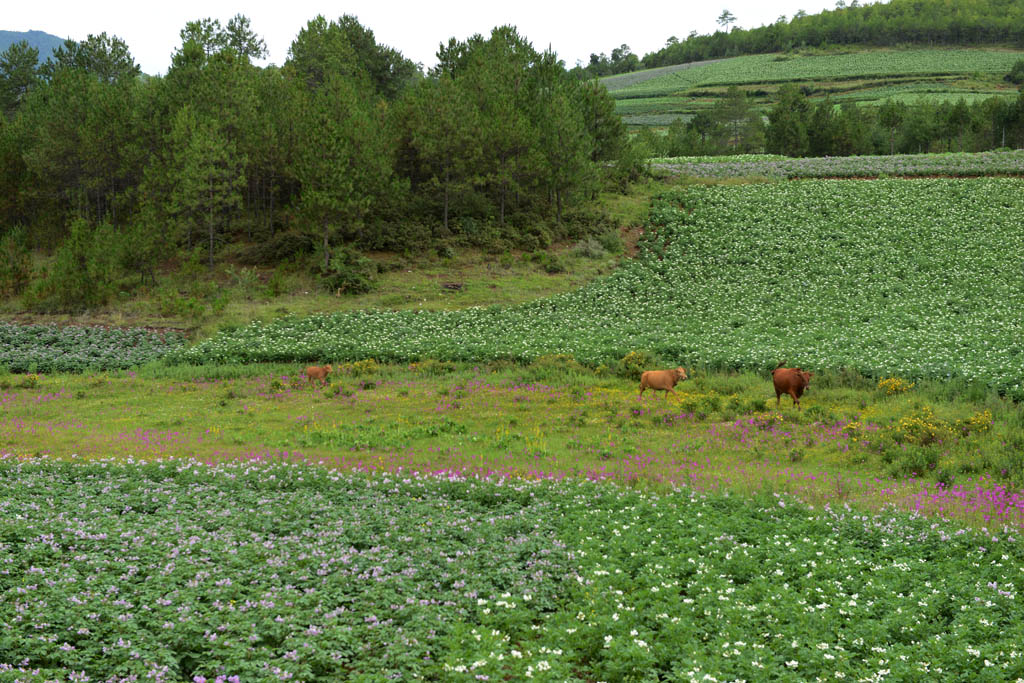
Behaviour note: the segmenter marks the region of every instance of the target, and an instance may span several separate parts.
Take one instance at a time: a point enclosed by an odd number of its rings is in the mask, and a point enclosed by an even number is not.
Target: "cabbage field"
[[[1005,175],[1024,176],[1024,150],[969,153],[921,154],[913,155],[874,155],[839,157],[792,158],[776,155],[738,155],[714,157],[680,157],[651,159],[655,167],[675,174],[706,178],[727,178],[749,176],[762,176],[772,178],[858,178],[888,176],[916,177],[937,175],[959,177]]]
[[[589,365],[611,364],[633,350],[647,351],[672,364],[765,370],[782,360],[811,369],[851,368],[870,376],[957,378],[982,382],[1019,397],[1024,369],[1024,232],[1024,179],[991,178],[854,181],[805,181],[734,186],[697,186],[671,191],[655,202],[639,255],[610,276],[580,290],[515,307],[490,307],[451,312],[371,311],[257,322],[167,355],[175,363],[290,362],[372,359],[403,362],[426,358],[475,361],[501,359],[530,360],[546,354],[568,354]]]

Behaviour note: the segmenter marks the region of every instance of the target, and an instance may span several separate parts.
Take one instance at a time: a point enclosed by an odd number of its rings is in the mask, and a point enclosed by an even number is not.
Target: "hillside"
[[[643,56],[642,65],[649,68],[731,56],[785,52],[796,49],[854,46],[892,47],[911,46],[977,46],[1003,44],[1024,47],[1024,5],[1018,0],[897,0],[862,4],[857,0],[852,0],[849,6],[842,0],[838,1],[835,9],[812,15],[799,11],[789,19],[783,14],[773,24],[747,30],[735,25],[729,32],[718,31],[710,35],[694,35],[682,41],[670,39],[662,50]],[[740,16],[735,19],[742,25],[744,18]]]
[[[42,31],[34,30],[24,32],[0,30],[0,52],[6,51],[10,45],[24,40],[32,47],[38,49],[40,63],[45,62],[51,55],[53,51],[64,44],[64,39]]]
[[[837,104],[848,102],[872,105],[891,99],[904,102],[964,100],[969,104],[997,95],[1011,97],[1017,94],[1017,86],[1003,78],[1024,55],[1024,49],[996,48],[913,48],[909,49],[846,49],[825,54],[810,51],[745,56],[663,67],[600,79],[616,101],[616,110],[628,125],[645,126],[667,125],[677,118],[687,119],[720,103],[731,85],[740,88],[754,108],[766,112],[777,99],[779,88],[787,84],[796,86],[813,100],[828,97]]]

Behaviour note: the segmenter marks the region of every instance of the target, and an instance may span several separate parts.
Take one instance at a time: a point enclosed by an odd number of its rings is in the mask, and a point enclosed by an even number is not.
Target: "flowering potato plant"
[[[0,620],[0,680],[184,681],[493,680],[720,680],[908,679],[1013,680],[1024,675],[1024,610],[1020,594],[1024,549],[1013,534],[964,531],[946,522],[897,514],[861,515],[844,508],[813,510],[786,497],[767,495],[757,499],[673,489],[662,496],[583,480],[539,481],[392,474],[345,474],[319,466],[238,464],[209,467],[194,461],[141,463],[23,463],[6,457],[0,460]]]
[[[169,353],[172,362],[198,364],[376,359],[381,362],[531,360],[543,355],[566,354],[585,364],[614,366],[631,351],[641,349],[669,363],[762,371],[785,358],[807,369],[852,368],[867,376],[966,380],[985,383],[1011,395],[1024,397],[1024,321],[1019,313],[1024,305],[1024,240],[1019,217],[1024,214],[1024,179],[973,179],[880,180],[872,182],[824,181],[685,188],[667,193],[652,204],[650,224],[637,257],[606,278],[578,290],[519,306],[478,308],[449,312],[379,310],[258,322]]]

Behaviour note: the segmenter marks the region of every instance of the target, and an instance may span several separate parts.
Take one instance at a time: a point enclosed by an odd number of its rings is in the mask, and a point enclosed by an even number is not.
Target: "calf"
[[[675,393],[673,389],[677,382],[688,379],[684,368],[679,367],[671,370],[660,370],[646,371],[642,373],[640,384],[640,397],[646,388],[665,391],[666,400],[669,392]]]
[[[788,394],[792,397],[794,405],[800,410],[800,398],[807,387],[813,374],[798,368],[784,368],[780,366],[771,372],[777,399],[777,408],[780,407],[781,394]]]
[[[315,379],[319,380],[324,387],[327,382],[327,375],[332,371],[332,366],[328,364],[323,366],[310,366],[305,369],[305,373],[307,377],[308,382],[311,382]]]

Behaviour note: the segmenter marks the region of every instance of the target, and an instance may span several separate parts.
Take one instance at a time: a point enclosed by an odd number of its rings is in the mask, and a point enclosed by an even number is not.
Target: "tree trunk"
[[[322,223],[323,233],[323,240],[322,244],[324,252],[324,261],[323,270],[325,274],[328,272],[330,255],[329,248],[328,220],[324,218]]]
[[[446,166],[445,171],[444,202],[444,223],[445,233],[447,236],[449,229],[449,206],[450,184],[450,168]]]
[[[209,183],[209,204],[208,225],[209,243],[208,266],[212,271],[213,265],[214,231],[213,180],[211,176]]]

